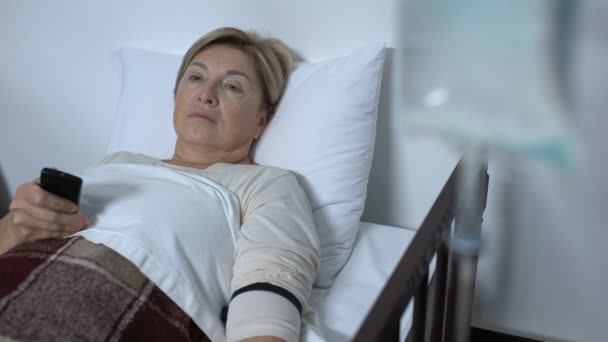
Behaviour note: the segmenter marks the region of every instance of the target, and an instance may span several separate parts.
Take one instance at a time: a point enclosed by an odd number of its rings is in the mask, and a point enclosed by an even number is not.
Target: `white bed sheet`
[[[318,324],[327,342],[351,341],[382,289],[384,285],[416,233],[414,230],[363,222],[361,222],[357,239],[352,253],[346,265],[338,275],[331,289],[322,289],[314,288],[310,300],[310,305],[317,312]],[[405,337],[411,325],[412,312],[410,304],[401,319],[401,336]]]

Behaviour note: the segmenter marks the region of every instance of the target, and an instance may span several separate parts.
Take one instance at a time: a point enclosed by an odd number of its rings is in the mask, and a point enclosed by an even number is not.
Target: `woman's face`
[[[266,124],[267,110],[262,100],[263,96],[260,80],[255,69],[253,60],[240,50],[226,45],[211,45],[195,56],[180,80],[175,97],[174,126],[178,137],[178,141],[219,152],[229,152],[245,148],[248,152],[252,141],[261,135]]]

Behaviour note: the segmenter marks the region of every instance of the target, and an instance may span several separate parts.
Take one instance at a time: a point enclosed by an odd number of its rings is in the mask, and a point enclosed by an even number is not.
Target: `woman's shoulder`
[[[219,164],[210,169],[207,175],[235,192],[241,200],[250,199],[268,191],[275,192],[291,192],[296,188],[300,187],[295,174],[288,170],[273,166],[253,164],[249,165],[235,164]]]
[[[266,165],[252,164],[248,166],[256,171],[253,171],[262,174],[270,178],[274,179],[286,176],[296,176],[291,171],[279,167]]]
[[[244,180],[248,180],[260,184],[267,184],[284,177],[296,177],[293,173],[285,169],[273,166],[254,164],[216,164],[213,168],[213,173],[227,177],[241,178]]]

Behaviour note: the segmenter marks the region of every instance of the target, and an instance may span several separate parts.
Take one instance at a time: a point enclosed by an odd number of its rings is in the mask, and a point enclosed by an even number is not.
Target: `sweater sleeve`
[[[267,335],[280,337],[286,340],[291,340],[299,334],[301,310],[307,303],[319,264],[320,247],[309,200],[293,174],[286,173],[277,178],[256,194],[252,200],[244,217],[235,250],[235,262],[231,286],[233,295],[229,308],[227,322],[227,336],[229,341],[237,341],[248,337]],[[269,305],[261,305],[261,300]]]

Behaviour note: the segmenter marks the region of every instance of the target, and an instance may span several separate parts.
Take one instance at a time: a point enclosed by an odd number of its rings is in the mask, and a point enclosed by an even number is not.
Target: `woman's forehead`
[[[210,71],[239,71],[247,75],[249,78],[257,76],[254,62],[252,57],[239,49],[228,45],[212,45],[205,48],[196,55],[192,60],[190,64]],[[239,74],[237,72],[233,74]]]

